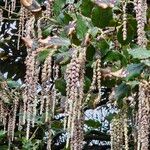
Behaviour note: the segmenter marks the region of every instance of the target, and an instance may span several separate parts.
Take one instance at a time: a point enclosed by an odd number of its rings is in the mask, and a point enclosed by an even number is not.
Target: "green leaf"
[[[26,140],[24,137],[22,143],[24,144],[22,146],[24,150],[32,149],[33,145],[34,144],[30,141],[32,140]]]
[[[59,16],[60,12],[61,14],[62,9],[65,5],[66,1],[64,0],[55,0],[53,6],[53,10],[54,14],[56,17]]]
[[[126,83],[131,86],[131,89],[134,89],[138,84],[139,86],[139,81],[130,81]]]
[[[66,94],[66,83],[64,79],[57,79],[55,82],[56,89],[60,90],[58,91],[61,92],[61,93],[64,97]]]
[[[4,138],[6,134],[7,133],[3,130],[0,130],[0,139]]]
[[[115,115],[116,117],[116,113],[110,113],[104,118],[107,119],[110,123],[111,121],[114,117]]]
[[[105,54],[105,59],[106,61],[110,61],[110,62],[114,61],[114,62],[119,60],[120,62],[121,60],[121,64],[124,66],[126,66],[127,62],[127,61],[124,55],[117,51],[108,51],[106,55]]]
[[[11,80],[7,80],[7,84],[9,88],[19,88],[21,86],[18,82]]]
[[[86,24],[87,21],[80,15],[77,16],[76,28],[77,38],[81,40],[83,40],[84,39],[86,34],[88,30],[87,23]]]
[[[71,43],[69,39],[60,37],[51,37],[48,42],[49,45],[62,46],[69,46]]]
[[[42,31],[42,36],[46,37],[50,35],[54,27],[52,24],[51,26],[49,26]]]
[[[90,88],[91,82],[89,78],[87,77],[85,77],[84,84],[84,91],[87,92],[88,92],[89,88]]]
[[[66,0],[66,3],[69,4],[73,4],[75,0]]]
[[[129,54],[133,56],[133,58],[144,59],[150,58],[150,50],[148,50],[144,48],[137,48],[129,50]]]
[[[48,49],[41,51],[38,55],[37,57],[38,61],[42,62],[40,63],[44,62],[48,55],[49,55],[50,51]]]
[[[82,0],[81,8],[81,12],[84,16],[89,17],[90,17],[92,10],[93,6],[94,6],[92,2],[90,1],[92,0]]]
[[[95,53],[95,47],[94,49],[93,45],[89,45],[86,52],[86,58],[88,61],[92,61]]]
[[[128,74],[126,78],[127,80],[131,80],[139,76],[144,68],[144,64],[140,63],[141,64],[131,64],[127,66],[127,72]]]
[[[109,45],[106,40],[102,39],[100,42],[96,43],[98,48],[99,48],[102,56],[102,58],[105,54],[106,56],[106,52],[107,53],[109,49]]]
[[[62,25],[68,25],[70,21],[74,20],[72,18],[68,13],[64,12],[65,13],[60,13],[60,16],[59,14],[57,21],[58,19],[58,22]]]
[[[94,38],[95,38],[99,31],[99,28],[95,27],[91,26],[93,27],[90,27],[89,32],[90,35]]]
[[[121,83],[115,90],[115,97],[118,101],[119,100],[123,98],[128,95],[130,89],[129,85],[125,84],[126,83]]]
[[[51,128],[54,130],[59,130],[63,128],[63,126],[62,122],[58,121],[53,121],[51,125]]]
[[[0,150],[8,150],[8,146],[6,145],[2,145],[4,146],[0,146]]]
[[[85,124],[89,127],[96,128],[100,128],[101,127],[101,123],[97,120],[89,119],[90,120],[85,120]]]
[[[62,52],[64,53],[60,53],[56,55],[55,56],[55,63],[57,64],[66,65],[69,61],[71,58],[71,57],[68,52]]]
[[[109,8],[104,9],[100,7],[94,7],[92,11],[92,19],[91,17],[94,26],[101,27],[99,28],[104,28],[108,26],[109,26],[109,24],[112,19],[112,10],[113,9]]]
[[[143,63],[147,66],[150,67],[150,60],[146,60],[148,59],[144,60],[141,60],[141,63]]]
[[[121,83],[115,90],[115,99],[116,97],[118,107],[121,108],[123,107],[123,98],[127,96],[129,96],[129,94],[131,91],[131,87],[128,85],[124,83]]]

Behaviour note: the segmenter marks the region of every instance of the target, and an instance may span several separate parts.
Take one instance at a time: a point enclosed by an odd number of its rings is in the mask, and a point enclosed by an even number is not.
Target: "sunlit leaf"
[[[80,15],[77,16],[76,29],[77,37],[81,40],[83,40],[88,30],[87,23],[86,25],[86,20]]]
[[[150,50],[148,50],[144,48],[137,48],[129,50],[129,54],[130,54],[134,57],[132,58],[145,59],[150,58]]]
[[[19,88],[21,85],[16,81],[11,80],[7,80],[8,87],[11,88]]]
[[[38,55],[38,58],[37,56],[38,61],[43,62],[44,62],[44,61],[47,57],[49,53],[49,50],[45,50],[41,51]]]

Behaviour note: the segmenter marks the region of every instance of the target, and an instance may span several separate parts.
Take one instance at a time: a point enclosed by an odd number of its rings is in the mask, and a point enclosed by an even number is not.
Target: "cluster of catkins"
[[[0,83],[2,84],[0,85],[2,89],[0,91],[0,123],[1,121],[4,127],[4,132],[7,132],[7,137],[8,135],[9,140],[13,141],[14,139],[14,134],[16,125],[16,121],[17,111],[19,107],[20,95],[19,91],[15,90],[17,89],[11,90],[10,90],[6,83],[4,82],[6,81]],[[11,106],[8,105],[10,102]]]
[[[85,68],[84,70],[85,64],[85,55],[86,49],[84,48],[78,47],[74,49],[74,52],[71,61],[67,66],[66,75],[66,81],[67,85],[66,89],[67,95],[66,100],[67,98],[65,109],[65,113],[66,115],[64,123],[64,128],[66,129],[67,127],[67,131],[68,135],[66,147],[70,146],[69,145],[69,140],[72,140],[70,141],[71,145],[71,150],[78,150],[82,149],[83,143],[83,119],[82,107],[83,103],[83,98],[84,94],[83,92],[84,76]]]

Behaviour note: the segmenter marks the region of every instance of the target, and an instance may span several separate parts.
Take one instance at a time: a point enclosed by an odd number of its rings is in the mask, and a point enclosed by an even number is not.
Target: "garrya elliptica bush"
[[[0,149],[20,150],[24,149],[37,150],[62,150],[102,149],[121,150],[150,150],[150,75],[150,44],[149,40],[150,36],[149,32],[150,26],[150,14],[149,1],[141,0],[136,0],[132,1],[122,0],[117,1],[113,0],[24,0],[18,1],[14,0],[0,0],[0,104]],[[94,112],[93,116],[96,114],[101,117],[90,117],[90,113],[86,112]]]

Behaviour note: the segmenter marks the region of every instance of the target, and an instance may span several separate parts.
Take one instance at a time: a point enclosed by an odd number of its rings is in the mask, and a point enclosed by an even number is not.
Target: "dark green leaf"
[[[89,45],[86,52],[86,58],[88,61],[92,61],[95,53],[95,48],[91,45]]]
[[[58,21],[59,23],[64,25],[68,25],[71,20],[72,22],[72,18],[68,13],[64,12],[65,13],[60,13],[60,15],[58,17]]]
[[[111,113],[107,115],[106,118],[110,123],[111,121],[114,117],[116,114],[117,113]]]
[[[81,12],[84,16],[89,17],[90,17],[92,10],[93,6],[94,6],[92,2],[90,1],[92,0],[83,0],[81,6]]]
[[[53,11],[56,17],[59,16],[60,12],[61,14],[62,9],[65,5],[66,1],[64,0],[55,0],[53,6]]]
[[[106,40],[102,39],[101,41],[97,43],[97,46],[100,50],[102,57],[107,53],[109,49],[109,45]]]
[[[54,27],[55,26],[50,25],[52,26],[50,26],[43,30],[42,35],[45,37],[49,36],[51,33]]]
[[[126,83],[121,83],[115,90],[115,98],[118,100],[123,98],[128,95],[130,89],[129,85],[124,84]]]
[[[90,88],[91,82],[89,78],[87,77],[85,77],[84,84],[84,91],[87,92],[88,92],[89,88]]]
[[[4,130],[0,130],[0,139],[4,138],[6,136],[6,132]]]
[[[2,145],[4,146],[0,146],[0,150],[7,150],[8,148],[8,146],[6,145]]]
[[[126,67],[127,61],[124,55],[117,51],[108,51],[108,52],[105,56],[105,60],[108,61],[112,62],[112,61],[116,62],[114,61],[121,61],[121,63],[124,67],[125,65]]]
[[[144,66],[141,62],[140,64],[131,64],[127,66],[127,72],[128,74],[126,78],[128,80],[134,79],[134,78],[139,76],[144,68]]]
[[[53,121],[51,125],[51,128],[54,130],[59,130],[63,128],[63,126],[62,122],[58,121]]]
[[[64,79],[57,79],[55,82],[56,89],[60,90],[58,91],[62,93],[61,94],[65,96],[66,92],[66,83]]]
[[[122,88],[122,93],[120,90],[121,94],[120,92],[120,97],[118,97],[117,101],[116,99],[117,103],[118,108],[122,109],[121,108],[123,107],[124,103],[123,98],[127,96],[129,96],[130,89],[129,86],[125,86],[123,87]]]
[[[101,27],[99,28],[104,28],[108,26],[109,26],[109,24],[112,18],[112,10],[113,9],[109,8],[104,9],[100,7],[94,7],[92,11],[92,19],[91,17],[94,26]]]
[[[38,55],[37,57],[38,61],[42,62],[40,63],[44,62],[48,55],[49,55],[50,51],[48,49],[41,51]]]
[[[96,128],[100,128],[101,127],[101,123],[97,120],[96,120],[88,119],[90,120],[85,120],[85,124],[89,127]]]
[[[78,39],[83,40],[84,39],[86,34],[88,30],[87,23],[86,24],[87,21],[80,15],[78,15],[77,18],[76,27],[76,31]]]

